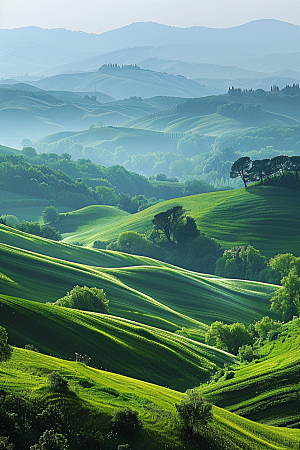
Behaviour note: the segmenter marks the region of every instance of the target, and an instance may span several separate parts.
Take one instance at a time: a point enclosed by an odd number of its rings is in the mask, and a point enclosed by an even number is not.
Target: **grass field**
[[[0,247],[0,272],[11,280],[1,279],[1,293],[40,302],[55,301],[61,297],[75,285],[95,286],[104,289],[110,302],[110,310],[112,314],[171,331],[175,331],[184,327],[192,328],[205,327],[203,323],[209,324],[218,319],[226,322],[241,321],[249,323],[269,313],[269,300],[277,287],[268,284],[239,280],[230,280],[192,272],[147,258],[107,251],[83,249],[79,247],[56,243],[13,230],[3,225],[0,229],[1,242]]]
[[[27,343],[32,344],[44,353],[61,357],[65,359],[75,359],[75,353],[86,354],[91,357],[93,366],[139,379],[174,388],[182,391],[208,379],[213,372],[219,367],[223,367],[224,363],[233,363],[236,359],[229,354],[170,332],[113,316],[102,314],[84,312],[5,296],[0,296],[1,325],[6,328],[10,337],[10,342],[20,347],[24,347]]]
[[[99,221],[96,228],[93,221],[84,220],[79,214],[88,217],[89,209],[84,208],[77,213],[78,227],[74,227],[74,222],[72,214],[68,217],[62,216],[62,226],[66,227],[67,221],[72,220],[74,233],[66,235],[65,242],[91,246],[94,240],[108,243],[116,239],[120,233],[129,230],[143,233],[152,228],[152,220],[154,215],[176,205],[182,205],[186,210],[188,214],[194,217],[200,230],[211,237],[216,238],[224,248],[230,248],[236,245],[244,245],[251,244],[265,255],[269,257],[279,253],[291,252],[298,256],[300,255],[300,236],[298,231],[300,216],[300,199],[297,191],[285,188],[260,186],[251,186],[246,189],[238,189],[230,191],[215,192],[174,199],[162,202],[140,212],[114,221],[110,220],[109,224]],[[57,228],[60,229],[60,221]]]
[[[131,444],[133,450],[162,450],[168,448],[176,450],[192,449],[181,442],[177,431],[174,426],[175,410],[175,404],[180,401],[182,394],[176,391],[104,371],[99,371],[75,362],[61,360],[33,352],[19,349],[15,349],[11,360],[1,365],[1,383],[7,391],[24,395],[28,395],[32,398],[43,398],[45,403],[59,403],[68,419],[76,426],[81,427],[93,424],[96,429],[106,434],[109,429],[109,419],[118,408],[130,407],[138,412],[145,425],[140,440],[133,440]],[[299,430],[267,426],[250,421],[215,406],[213,410],[214,415],[213,426],[225,438],[235,443],[237,449],[244,450],[266,450],[270,449],[287,450],[298,450],[300,435]],[[52,393],[47,386],[47,375],[55,370],[68,379],[73,394]]]
[[[40,221],[42,217],[42,213],[46,206],[49,206],[49,201],[47,200],[6,191],[0,190],[0,215],[6,215],[4,214],[14,215],[21,221],[25,220],[32,221]],[[58,209],[60,213],[64,213],[70,211],[70,208],[59,206]]]
[[[235,375],[233,379],[226,381],[212,383],[201,387],[201,391],[216,404],[238,414],[253,420],[278,426],[293,426],[298,428],[300,423],[299,408],[300,352],[300,336],[299,332],[300,318],[285,325],[282,335],[277,340],[269,342],[268,339],[260,349],[261,358],[249,364],[244,364],[235,367]]]

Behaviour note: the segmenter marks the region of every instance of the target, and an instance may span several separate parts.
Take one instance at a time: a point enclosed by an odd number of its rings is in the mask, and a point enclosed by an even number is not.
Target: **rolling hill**
[[[259,350],[261,358],[250,363],[235,367],[235,376],[231,380],[212,383],[201,388],[201,392],[214,403],[249,419],[278,426],[299,427],[299,365],[300,361],[299,350],[300,343],[299,328],[299,318],[283,326],[283,332],[279,338],[273,341],[266,340]]]
[[[68,230],[64,240],[69,243],[77,243],[92,247],[94,241],[98,240],[103,243],[108,243],[116,239],[120,233],[129,230],[143,233],[148,230],[152,229],[152,220],[154,215],[176,205],[182,205],[189,215],[195,218],[198,228],[207,235],[217,239],[226,249],[238,245],[252,245],[265,255],[270,257],[276,254],[290,252],[300,256],[300,245],[298,229],[300,205],[298,192],[292,189],[267,186],[251,186],[246,189],[237,189],[229,191],[205,193],[162,202],[135,214],[115,221],[114,226],[99,222],[96,226],[90,221],[79,220],[80,215],[86,215],[90,209],[83,209],[78,212],[78,226],[74,220],[73,212],[68,216],[62,215],[57,229]],[[67,227],[68,220],[72,221],[73,229]]]
[[[184,327],[198,329],[199,338],[202,342],[207,325],[218,319],[228,322],[239,321],[250,323],[269,313],[269,300],[277,287],[261,283],[226,279],[192,272],[148,258],[101,250],[91,250],[50,241],[1,226],[1,242],[0,246],[1,256],[0,270],[2,274],[1,283],[1,293],[44,303],[55,301],[76,285],[94,286],[104,289],[110,302],[110,311],[114,315],[174,332]],[[226,303],[226,314],[223,308]]]
[[[65,361],[31,351],[19,349],[14,349],[12,360],[1,365],[1,370],[6,380],[6,388],[9,392],[42,399],[47,404],[51,403],[60,404],[67,419],[77,424],[83,422],[85,427],[99,428],[104,435],[109,431],[109,420],[115,410],[126,407],[130,407],[137,410],[144,424],[144,431],[139,439],[132,441],[132,450],[155,450],[163,448],[167,445],[177,450],[192,449],[182,443],[175,426],[175,409],[174,404],[180,402],[182,394],[174,390],[104,371],[100,371],[75,362]],[[213,407],[214,420],[213,425],[218,433],[225,439],[231,442],[231,447],[235,450],[267,450],[271,449],[290,450],[297,450],[299,441],[299,430],[294,430],[258,424],[217,407]],[[61,374],[69,381],[71,393],[52,393],[48,386],[47,377],[52,370]]]
[[[15,345],[22,347],[28,343],[32,344],[42,352],[66,359],[73,359],[76,352],[83,355],[88,354],[92,359],[92,365],[113,372],[133,377],[142,380],[178,389],[182,391],[197,384],[199,380],[206,381],[213,372],[219,367],[223,367],[224,363],[232,363],[236,358],[226,353],[172,333],[109,315],[76,311],[56,306],[46,305],[10,297],[0,296],[1,323],[9,333],[10,341]]]
[[[211,94],[212,90],[182,76],[176,76],[158,72],[142,69],[135,65],[121,66],[109,65],[104,65],[97,71],[85,73],[65,74],[55,75],[30,83],[39,88],[49,91],[53,90],[58,91],[92,92],[98,90],[117,99],[122,99],[136,96],[144,98],[148,98],[156,96],[184,97],[188,98],[195,97],[201,97]]]

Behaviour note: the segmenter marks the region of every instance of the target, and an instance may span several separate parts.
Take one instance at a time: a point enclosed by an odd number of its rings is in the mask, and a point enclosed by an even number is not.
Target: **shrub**
[[[51,388],[55,390],[69,390],[68,381],[61,376],[61,375],[56,372],[51,372],[48,377],[48,381],[50,385]]]
[[[69,450],[68,442],[64,435],[57,433],[53,430],[46,430],[43,434],[39,439],[39,443],[34,445],[30,447],[30,450]]]
[[[206,401],[204,397],[200,395],[198,391],[194,389],[186,391],[186,395],[181,400],[180,404],[175,404],[178,416],[179,423],[182,430],[184,434],[190,436],[198,432],[200,428],[206,424],[213,419],[212,409],[212,405],[210,402]]]
[[[119,435],[128,436],[132,436],[138,433],[142,428],[143,424],[139,417],[137,412],[128,408],[126,409],[121,409],[116,412],[113,417],[111,421],[111,429],[112,433]]]
[[[77,285],[65,296],[55,302],[55,305],[82,310],[89,311],[104,313],[109,313],[108,306],[109,302],[103,289],[99,289],[95,287],[89,288],[87,286],[81,287]]]
[[[245,345],[241,347],[240,346],[238,353],[239,358],[241,362],[250,362],[257,357],[257,351],[256,353],[251,345]]]

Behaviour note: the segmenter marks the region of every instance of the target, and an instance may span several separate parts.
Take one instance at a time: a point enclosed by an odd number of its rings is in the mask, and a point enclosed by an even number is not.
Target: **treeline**
[[[258,117],[261,110],[261,104],[242,103],[238,102],[229,102],[229,103],[218,106],[217,111],[218,114],[238,120],[253,119]]]
[[[265,179],[269,179],[276,176],[283,175],[288,172],[295,172],[295,183],[298,184],[299,182],[300,160],[300,156],[288,156],[280,155],[271,159],[255,160],[253,161],[247,156],[242,157],[233,163],[230,173],[230,178],[242,177],[241,178],[246,188],[248,182],[259,182],[263,183]]]

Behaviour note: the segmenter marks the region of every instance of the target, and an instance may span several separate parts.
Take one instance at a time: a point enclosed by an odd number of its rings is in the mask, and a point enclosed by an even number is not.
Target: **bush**
[[[9,437],[6,437],[0,436],[0,450],[12,450],[14,449],[14,445],[13,444],[9,444]]]
[[[128,408],[126,409],[121,409],[116,412],[113,417],[111,421],[111,433],[123,436],[128,436],[130,437],[136,434],[141,430],[143,426],[142,422],[139,417],[137,412]]]
[[[257,356],[257,352],[255,351],[251,345],[245,345],[241,347],[240,346],[238,353],[239,358],[241,362],[250,362],[254,360]]]
[[[47,206],[43,211],[42,215],[44,223],[49,223],[51,224],[57,222],[59,218],[59,214],[58,210],[55,206],[51,205],[52,206]]]
[[[103,289],[99,289],[95,287],[89,288],[87,286],[81,287],[77,285],[69,292],[62,298],[58,300],[53,304],[60,306],[82,310],[89,311],[104,313],[109,313],[108,306],[109,302]]]
[[[61,375],[56,372],[51,372],[48,377],[48,381],[52,389],[57,390],[69,390],[68,381],[61,376]]]
[[[34,445],[30,447],[30,450],[69,450],[68,442],[64,435],[56,433],[54,430],[46,430],[43,434],[39,439],[39,443]]]
[[[186,395],[181,400],[180,404],[175,404],[178,416],[179,423],[182,430],[184,434],[190,436],[198,432],[200,428],[206,424],[213,419],[212,409],[212,405],[210,402],[206,401],[204,397],[200,395],[198,391],[194,389],[186,391]]]

